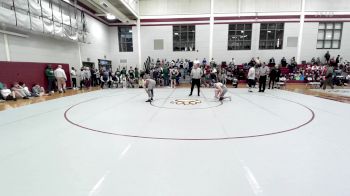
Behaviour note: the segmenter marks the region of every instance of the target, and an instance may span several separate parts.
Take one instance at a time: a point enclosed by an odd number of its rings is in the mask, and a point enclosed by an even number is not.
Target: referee
[[[199,62],[196,62],[193,68],[192,69],[191,74],[192,82],[191,87],[191,91],[189,95],[190,96],[192,96],[193,91],[194,87],[194,85],[196,85],[198,90],[198,96],[200,96],[200,81],[201,77],[203,74],[202,70],[199,67]]]

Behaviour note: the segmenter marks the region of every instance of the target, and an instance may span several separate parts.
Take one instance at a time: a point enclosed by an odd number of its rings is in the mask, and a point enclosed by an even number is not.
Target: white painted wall
[[[242,13],[249,12],[247,13],[264,12],[281,12],[300,11],[301,6],[301,0],[247,0],[215,0],[214,3],[214,13],[231,13],[229,14],[241,12]]]
[[[173,31],[172,26],[141,26],[141,43],[142,49],[141,47],[142,61],[144,62],[149,55],[152,58],[170,59],[168,60],[176,59],[190,59],[194,60],[197,58],[199,59],[208,58],[209,54],[209,25],[196,25],[196,33],[195,37],[196,43],[196,51],[173,51]],[[154,50],[154,39],[164,39],[164,50]]]
[[[138,63],[138,47],[137,42],[138,44],[137,37],[137,30],[136,26],[132,26],[133,46],[133,52],[119,52],[118,28],[119,27],[110,27],[109,32],[110,56],[111,55],[113,70],[116,70],[117,67],[123,67],[128,65],[128,67],[132,66],[134,67],[139,64]],[[128,63],[121,63],[121,60],[125,60],[126,58],[127,62]]]
[[[301,0],[214,0],[214,13],[234,14],[239,12],[242,13],[269,12],[295,12],[301,10]],[[210,14],[210,0],[140,0],[140,15],[144,16],[151,15],[155,16],[159,15],[204,14]],[[307,11],[350,11],[350,5],[349,0],[339,0],[335,1],[323,0],[306,0],[305,9]]]
[[[98,60],[96,59],[104,59],[105,55],[107,60],[111,60],[110,50],[109,43],[109,27],[106,25],[100,22],[88,15],[86,15],[86,18],[88,26],[88,31],[89,33],[88,37],[88,41],[89,42],[80,44],[81,46],[81,55],[82,61],[87,61],[87,58],[90,58],[90,61],[95,63],[96,68],[98,65]]]
[[[259,57],[263,62],[267,62],[273,56],[277,62],[283,57],[290,59],[294,56],[296,56],[297,51],[297,47],[287,47],[287,37],[297,37],[299,29],[299,23],[285,23],[284,36],[283,48],[280,50],[259,50],[260,23],[254,23],[253,25],[251,50],[227,50],[228,40],[228,24],[218,24],[214,25],[214,34],[213,53],[213,57],[219,62],[224,61],[229,62],[233,58],[235,58],[236,62],[240,64],[247,62],[253,57]]]
[[[28,38],[24,38],[15,36],[8,35],[9,49],[10,51],[11,61],[28,62],[42,62],[63,63],[67,63],[71,65],[78,65],[79,63],[77,47],[77,43],[69,41],[63,40],[59,40],[39,35],[31,34]]]
[[[339,49],[316,49],[317,41],[318,27],[319,23],[305,23],[304,26],[303,38],[302,43],[301,56],[301,60],[303,60],[310,61],[312,57],[324,57],[324,54],[328,51],[330,51],[331,56],[332,56],[336,57],[338,54],[342,56],[345,60],[350,60],[350,22],[345,22],[347,23],[343,23],[343,30],[342,35],[341,48]],[[321,58],[322,61],[325,58]]]
[[[8,60],[6,58],[5,45],[4,40],[4,36],[1,32],[0,35],[0,61],[4,61]]]
[[[210,0],[141,0],[140,3],[140,15],[144,16],[151,15],[153,16],[158,15],[171,15],[192,14],[209,14],[210,12]]]
[[[334,1],[326,0],[306,0],[305,5],[305,10],[308,11],[349,11],[350,9],[350,1],[348,0],[338,0]]]

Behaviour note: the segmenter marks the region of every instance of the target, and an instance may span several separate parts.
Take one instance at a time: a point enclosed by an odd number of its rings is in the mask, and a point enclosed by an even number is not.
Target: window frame
[[[191,52],[196,51],[196,25],[186,24],[182,24],[178,25],[173,25],[173,35],[172,33],[173,41],[173,52]],[[191,45],[192,46],[193,46],[192,50],[189,50]],[[188,51],[187,49],[188,47]]]
[[[341,47],[342,36],[343,26],[344,28],[343,22],[319,22],[318,31],[317,36],[316,49],[340,49]],[[326,39],[327,31],[330,30],[332,31],[332,35],[331,39]],[[334,32],[336,31],[339,30],[340,32],[340,34],[339,39],[335,39],[334,36],[335,35]],[[322,30],[323,34],[323,38],[321,39],[319,39],[319,35]],[[327,42],[330,41],[330,47],[325,47],[325,43]],[[333,47],[334,42],[339,42],[338,47]],[[332,24],[332,28],[330,29],[327,28],[328,24]],[[335,28],[336,24],[340,24],[340,28],[338,29]],[[322,42],[322,47],[318,47],[318,43],[321,42]],[[322,23],[323,25],[324,23],[324,28],[322,29],[320,28]]]
[[[284,31],[285,23],[281,22],[282,23],[278,23],[274,22],[276,23],[261,23],[260,25],[259,44],[259,50],[281,50],[283,49],[284,39]],[[278,33],[281,33],[280,47],[277,47],[278,37],[277,38]],[[262,35],[265,34],[265,39],[262,39]],[[273,36],[273,38],[272,38],[268,36]]]
[[[253,24],[251,23],[236,23],[232,24],[229,24],[228,27],[228,37],[227,50],[231,51],[232,50],[251,50],[252,36],[252,30]],[[245,36],[246,32],[250,33],[246,36],[250,38],[249,39],[244,37],[243,38],[242,40],[235,40],[236,38],[236,36]]]
[[[118,26],[118,36],[119,48],[119,52],[133,52],[133,39],[132,26]],[[126,40],[128,39],[131,39],[131,41]],[[132,37],[127,37],[130,36]]]

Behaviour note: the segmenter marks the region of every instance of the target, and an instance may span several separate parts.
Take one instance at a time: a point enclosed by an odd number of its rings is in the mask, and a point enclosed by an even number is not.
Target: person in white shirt
[[[255,75],[256,71],[254,66],[253,66],[249,69],[248,74],[248,82],[249,88],[248,92],[254,92],[250,89],[255,85],[255,77],[256,77]]]
[[[55,77],[57,81],[57,84],[59,92],[60,93],[64,92],[65,93],[67,77],[64,70],[62,69],[62,65],[58,65],[58,67],[54,72]]]
[[[76,84],[77,80],[77,74],[74,67],[72,67],[70,73],[72,81],[72,85],[73,89],[76,89],[77,87],[77,82]]]
[[[195,61],[195,64],[191,72],[192,83],[191,86],[191,91],[189,96],[192,96],[193,91],[194,87],[194,85],[196,85],[198,90],[198,96],[200,96],[200,81],[202,74],[203,76],[203,72],[199,66],[199,62],[197,61]]]
[[[259,79],[259,92],[263,92],[265,91],[266,83],[267,76],[269,73],[269,69],[265,64],[264,62],[259,69],[258,75]]]
[[[3,99],[6,100],[10,100],[17,101],[16,96],[14,91],[11,91],[10,88],[9,90],[5,84],[0,83],[0,93]]]

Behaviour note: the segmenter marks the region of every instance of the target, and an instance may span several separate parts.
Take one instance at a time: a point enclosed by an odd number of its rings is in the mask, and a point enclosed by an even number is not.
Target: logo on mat
[[[177,100],[170,102],[173,103],[174,103],[178,105],[193,105],[200,104],[201,102],[200,100],[194,99],[175,99]]]

